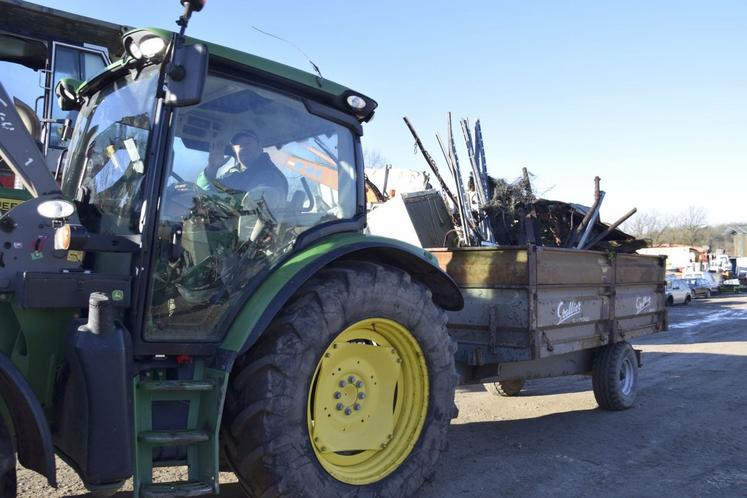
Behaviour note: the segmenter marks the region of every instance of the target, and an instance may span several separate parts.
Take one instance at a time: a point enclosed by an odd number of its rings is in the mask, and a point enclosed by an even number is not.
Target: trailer
[[[484,383],[488,391],[505,396],[517,395],[526,379],[578,374],[592,374],[595,398],[602,408],[617,410],[632,407],[637,390],[637,370],[641,363],[640,353],[628,344],[632,339],[666,330],[665,257],[585,251],[529,245],[524,247],[442,248],[429,249],[441,266],[458,284],[465,300],[463,309],[448,312],[448,331],[457,344],[456,362],[462,383]]]

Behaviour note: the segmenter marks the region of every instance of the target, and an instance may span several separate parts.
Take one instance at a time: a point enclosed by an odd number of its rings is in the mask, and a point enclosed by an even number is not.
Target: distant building
[[[675,245],[663,245],[658,247],[638,249],[637,253],[647,255],[662,255],[667,257],[666,264],[667,271],[674,271],[683,273],[687,271],[698,271],[707,270],[708,260],[703,248],[698,248],[689,246]]]

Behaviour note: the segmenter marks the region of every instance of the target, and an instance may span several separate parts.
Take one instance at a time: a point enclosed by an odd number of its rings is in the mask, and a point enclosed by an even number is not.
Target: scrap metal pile
[[[533,190],[530,173],[523,167],[521,177],[512,182],[491,177],[487,174],[486,158],[480,121],[476,122],[473,131],[468,120],[462,118],[460,122],[469,159],[469,178],[464,182],[453,134],[451,112],[448,116],[448,136],[445,142],[437,132],[436,137],[453,182],[455,194],[443,178],[433,157],[428,153],[409,119],[403,118],[424,158],[441,188],[444,199],[451,208],[455,237],[449,239],[451,245],[466,246],[524,245],[529,244],[591,250],[612,250],[618,252],[634,253],[638,249],[646,246],[646,242],[620,231],[617,227],[637,212],[634,208],[610,225],[600,222],[599,213],[605,194],[600,188],[600,177],[594,179],[594,201],[591,207],[575,204],[538,198]]]

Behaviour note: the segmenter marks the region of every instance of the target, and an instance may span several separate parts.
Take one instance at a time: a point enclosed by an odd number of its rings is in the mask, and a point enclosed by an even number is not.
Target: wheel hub
[[[342,342],[333,344],[321,361],[314,402],[314,413],[319,414],[312,431],[313,440],[318,449],[323,453],[379,449],[387,444],[393,431],[394,419],[392,408],[401,366],[401,360],[393,348],[367,344]]]

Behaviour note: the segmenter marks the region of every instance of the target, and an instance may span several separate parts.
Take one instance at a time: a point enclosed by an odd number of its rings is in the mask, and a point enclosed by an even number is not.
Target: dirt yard
[[[575,377],[530,381],[518,398],[495,398],[480,387],[459,390],[456,396],[461,415],[452,424],[449,449],[431,480],[421,490],[418,497],[493,497],[499,495],[536,497],[559,496],[747,496],[747,296],[721,296],[670,309],[670,331],[636,342],[635,346],[644,351],[639,394],[635,407],[624,412],[606,412],[598,409],[591,391],[591,378]],[[19,467],[19,497],[86,496],[76,475],[58,459],[59,489],[46,487],[44,478]],[[243,496],[232,475],[223,474],[221,498]],[[130,496],[128,490],[116,496]]]

